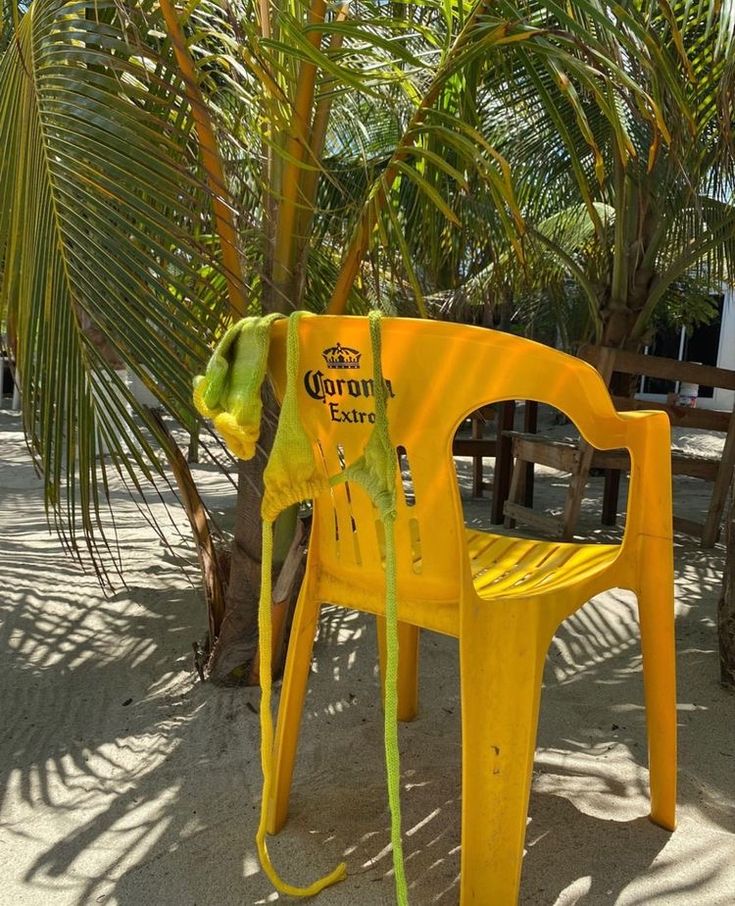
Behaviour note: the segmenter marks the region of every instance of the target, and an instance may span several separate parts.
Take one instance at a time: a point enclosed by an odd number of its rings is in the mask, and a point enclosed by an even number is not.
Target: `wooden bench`
[[[503,508],[509,494],[513,464],[512,441],[511,436],[515,421],[516,401],[506,401],[500,404],[483,407],[471,415],[471,438],[456,436],[453,442],[453,455],[472,457],[472,496],[481,498],[484,489],[492,487],[491,513],[490,523],[498,525],[503,523],[505,517]],[[523,432],[535,432],[537,427],[537,403],[528,403],[524,409],[523,420]],[[529,464],[524,471],[524,489],[522,497],[524,503],[531,504],[533,488],[533,464]],[[492,486],[483,480],[484,458],[495,458],[494,478]],[[497,418],[497,435],[500,439],[484,437],[485,425]]]
[[[605,477],[602,524],[614,525],[617,517],[620,476],[630,465],[624,451],[597,451],[582,441],[575,444],[549,441],[537,434],[510,432],[514,468],[504,512],[506,525],[511,528],[519,521],[545,530],[558,537],[569,539],[574,533],[590,469],[602,469]],[[674,402],[660,403],[614,394],[613,400],[618,410],[659,409],[668,413],[672,426],[723,432],[726,436],[722,457],[718,461],[672,449],[672,473],[711,482],[713,489],[706,518],[702,524],[675,515],[674,523],[677,530],[700,537],[703,547],[712,547],[716,542],[735,465],[735,410],[724,411],[681,406]],[[735,371],[709,366],[595,346],[584,346],[578,354],[598,369],[610,386],[614,375],[644,376],[735,391]],[[571,474],[563,517],[554,517],[534,511],[523,486],[523,475],[535,462]]]
[[[496,409],[490,405],[474,412],[470,417],[471,427],[471,434],[469,438],[462,436],[458,433],[453,442],[453,456],[472,457],[472,497],[481,497],[484,489],[490,486],[484,481],[483,472],[483,459],[487,457],[495,458],[497,453],[497,441],[493,438],[486,438],[484,434],[485,426],[496,417]]]

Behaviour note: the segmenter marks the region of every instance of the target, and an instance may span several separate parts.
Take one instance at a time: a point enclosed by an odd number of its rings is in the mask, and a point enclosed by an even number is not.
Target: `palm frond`
[[[145,411],[137,404],[119,372],[123,366],[136,373],[176,419],[191,424],[190,375],[206,361],[208,346],[222,319],[222,279],[207,236],[212,203],[199,178],[191,142],[191,121],[172,62],[138,38],[153,25],[154,10],[131,11],[123,24],[113,3],[36,0],[24,15],[0,65],[0,145],[6,150],[0,165],[0,303],[14,335],[26,433],[44,474],[47,504],[71,548],[79,551],[80,530],[95,557],[108,470],[124,471],[133,487],[164,474]]]

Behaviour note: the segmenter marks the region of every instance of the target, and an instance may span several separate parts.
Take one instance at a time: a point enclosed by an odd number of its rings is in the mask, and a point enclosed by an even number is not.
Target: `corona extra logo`
[[[327,367],[331,369],[358,369],[360,366],[361,352],[355,349],[347,347],[343,347],[339,342],[335,346],[325,349],[322,354],[325,360]]]
[[[306,371],[303,378],[304,386],[307,393],[313,400],[321,401],[328,409],[331,421],[350,424],[375,424],[375,412],[354,408],[348,408],[350,397],[357,400],[375,397],[375,387],[373,379],[334,378],[328,377],[320,371]],[[385,380],[387,394],[392,398],[396,396],[390,380]]]

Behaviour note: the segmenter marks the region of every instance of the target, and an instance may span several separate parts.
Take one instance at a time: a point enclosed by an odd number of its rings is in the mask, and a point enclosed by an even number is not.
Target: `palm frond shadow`
[[[687,856],[699,860],[684,882],[678,874],[664,875],[671,835],[647,821],[648,803],[645,732],[634,599],[618,591],[585,608],[560,628],[548,662],[524,868],[522,903],[552,904],[563,891],[576,890],[582,902],[612,902],[625,889],[632,903],[650,902],[650,890],[641,883],[657,874],[656,893],[700,896],[702,902],[726,863],[724,846],[715,855],[709,842],[691,840]],[[366,903],[384,902],[372,890],[377,880],[390,884],[391,869],[381,743],[381,719],[373,660],[375,650],[371,620],[328,608],[323,618],[317,664],[306,705],[299,764],[296,771],[289,824],[271,846],[285,866],[293,859],[304,865],[302,845],[316,833],[326,844],[308,877],[345,855],[351,870],[350,895]],[[455,904],[458,896],[460,784],[460,713],[453,641],[427,635],[423,638],[422,707],[418,721],[401,729],[404,825],[407,864],[415,902]],[[714,759],[706,744],[706,727],[719,709],[724,717],[728,698],[716,686],[716,658],[709,654],[712,694],[709,707],[689,712],[687,695],[682,695],[680,804],[683,810],[694,809],[726,831],[734,831],[732,817],[722,805],[730,793],[731,761]],[[680,654],[680,683],[685,690],[702,663],[684,644]],[[696,631],[703,615],[692,610],[680,623],[681,639]],[[247,902],[266,903],[269,886],[263,879],[258,886],[260,897]],[[358,668],[359,648],[344,637],[352,626],[365,662]],[[322,895],[325,903],[344,903],[337,890]],[[360,702],[361,677],[375,698]],[[572,668],[583,636],[585,660]],[[328,857],[337,841],[345,848]],[[702,787],[713,793],[705,802]]]
[[[5,653],[0,668],[2,687],[17,693],[3,702],[5,733],[0,781],[0,803],[27,816],[64,813],[65,834],[47,838],[41,821],[4,822],[5,834],[40,852],[23,877],[29,888],[68,888],[73,902],[86,903],[109,891],[112,880],[170,833],[173,841],[187,833],[197,834],[196,806],[188,810],[192,797],[206,794],[206,775],[217,754],[216,742],[210,750],[205,732],[201,743],[192,748],[199,720],[210,705],[221,706],[191,681],[190,644],[202,629],[194,591],[162,588],[159,596],[152,596],[149,589],[128,588],[123,596],[97,601],[91,611],[89,598],[95,594],[92,584],[81,583],[79,594],[66,597],[63,616],[50,616],[44,603],[59,596],[38,578],[42,565],[34,564],[32,588],[27,586],[30,564],[21,562],[9,574],[14,600],[4,609],[0,645]],[[109,850],[101,860],[87,857],[101,846]],[[220,712],[222,733],[233,726]],[[198,766],[189,773],[180,769],[183,763]],[[187,809],[178,816],[178,801]],[[59,564],[53,564],[53,575],[59,575]]]
[[[136,581],[120,594],[104,599],[93,576],[83,577],[46,532],[41,512],[22,512],[4,539],[0,688],[15,690],[2,698],[4,736],[0,743],[0,792],[6,841],[23,853],[23,880],[32,896],[66,889],[69,904],[113,901],[121,905],[194,903],[269,903],[273,889],[260,872],[253,842],[259,805],[257,690],[214,690],[193,681],[189,650],[206,620],[196,590],[182,582],[179,564],[161,557],[155,571],[125,535],[127,517],[120,522],[127,557],[140,557]],[[577,902],[612,902],[625,889],[627,902],[648,903],[652,882],[663,902],[667,893],[703,902],[728,863],[724,849],[685,830],[691,815],[719,830],[723,848],[735,829],[731,808],[733,753],[714,751],[708,729],[727,722],[732,700],[717,685],[715,606],[722,556],[688,545],[677,548],[678,575],[687,577],[678,596],[681,804],[685,825],[677,840],[648,822],[645,732],[634,598],[621,591],[602,596],[561,626],[548,657],[521,902],[548,905],[563,891],[578,893]],[[373,620],[363,615],[325,607],[317,640],[288,824],[270,845],[276,863],[291,882],[309,881],[346,857],[349,881],[320,895],[320,903],[384,904],[392,886],[382,743],[382,723]],[[460,713],[455,641],[426,633],[422,639],[421,713],[417,721],[401,728],[403,826],[413,902],[452,904],[458,896],[460,788]],[[687,856],[687,875],[671,870],[671,848]]]

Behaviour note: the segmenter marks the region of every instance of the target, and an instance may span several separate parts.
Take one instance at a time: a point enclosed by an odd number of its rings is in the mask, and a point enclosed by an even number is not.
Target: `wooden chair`
[[[484,458],[496,458],[498,446],[495,438],[485,438],[485,426],[495,419],[497,413],[495,407],[486,406],[472,413],[469,419],[471,426],[471,437],[466,437],[458,432],[453,441],[453,456],[472,457],[472,497],[482,497],[483,491],[489,487],[488,483],[484,481]]]
[[[452,452],[454,456],[472,457],[472,497],[482,498],[484,489],[492,489],[490,523],[498,526],[504,522],[504,505],[509,496],[513,459],[511,433],[515,424],[516,400],[511,400],[492,406],[485,406],[470,415],[472,437],[454,436]],[[527,401],[523,411],[523,433],[536,433],[538,403]],[[533,467],[530,463],[523,473],[523,502],[530,506],[532,501],[533,481]],[[493,458],[495,462],[493,480],[490,484],[484,480],[484,458]],[[497,419],[497,438],[484,437],[485,425]]]
[[[583,441],[576,444],[550,441],[536,434],[512,433],[510,437],[515,465],[504,510],[506,527],[523,522],[565,539],[573,538],[590,469],[601,469],[605,476],[602,518],[603,525],[615,525],[617,516],[620,476],[631,467],[624,451],[598,451]],[[672,474],[689,476],[714,483],[707,515],[703,524],[674,515],[674,525],[677,530],[701,538],[702,546],[709,549],[716,543],[735,464],[735,409],[729,411],[684,407],[673,402],[659,403],[614,394],[613,401],[618,411],[649,409],[666,411],[672,426],[719,431],[727,435],[722,457],[719,461],[672,449]],[[735,371],[665,358],[589,345],[580,348],[579,357],[595,366],[610,386],[614,374],[649,377],[735,390]],[[533,510],[527,494],[522,495],[522,476],[535,462],[571,474],[563,515],[561,519]]]

